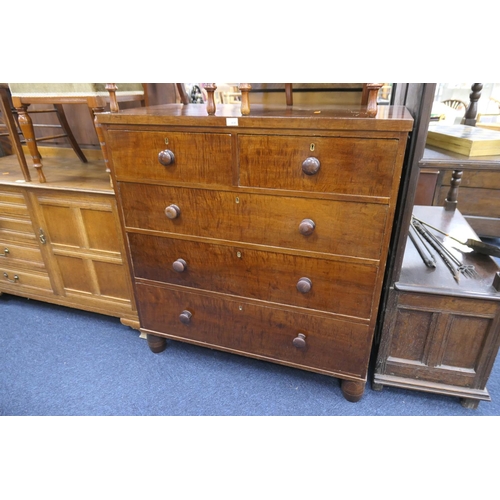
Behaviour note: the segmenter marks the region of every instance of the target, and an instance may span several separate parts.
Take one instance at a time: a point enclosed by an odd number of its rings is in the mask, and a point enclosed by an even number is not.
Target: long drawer
[[[254,194],[226,191],[218,191],[123,183],[118,183],[126,227],[137,228],[241,242],[378,260],[381,254],[388,209],[386,205],[355,202],[343,202],[328,200]],[[170,219],[165,212],[167,206],[172,214],[174,204],[180,215]],[[309,234],[302,234],[303,227],[313,228]]]
[[[155,132],[122,131],[109,131],[108,146],[111,151],[115,174],[118,180],[186,183],[203,183],[209,185],[219,185],[232,186],[233,180],[231,134],[203,133]],[[171,162],[167,165],[160,163],[159,156],[163,154],[163,163]],[[171,152],[174,157],[169,157]]]
[[[133,261],[134,272],[136,277],[229,294],[363,318],[370,318],[378,266],[301,256],[243,248],[239,246],[228,246],[139,234],[129,233],[128,237]]]
[[[242,135],[238,136],[240,186],[246,186],[315,192],[324,192],[387,197],[391,196],[398,148],[398,140],[373,138],[334,137],[259,135]]]
[[[50,280],[47,273],[43,272],[29,271],[17,266],[12,266],[0,263],[0,290],[12,291],[13,293],[24,288],[33,289],[40,289],[46,291],[52,291]]]
[[[152,286],[139,283],[136,287],[142,329],[206,346],[213,347],[298,367],[315,369],[334,375],[348,375],[365,378],[370,348],[370,333],[367,325],[296,312],[248,302],[214,294],[206,294],[169,287]]]

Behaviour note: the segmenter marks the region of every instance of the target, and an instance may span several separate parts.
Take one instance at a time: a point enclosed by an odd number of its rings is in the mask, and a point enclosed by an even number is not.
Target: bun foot
[[[341,380],[341,389],[344,397],[347,401],[352,402],[358,402],[362,397],[364,392],[365,386],[365,382],[359,381],[345,380]]]
[[[160,353],[164,351],[167,343],[165,338],[161,337],[155,335],[147,334],[147,339],[148,345],[150,349],[153,353]]]

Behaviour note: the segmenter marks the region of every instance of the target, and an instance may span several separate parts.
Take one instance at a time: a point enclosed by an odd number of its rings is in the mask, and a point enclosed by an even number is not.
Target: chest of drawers
[[[360,400],[364,390],[407,136],[413,121],[404,108],[381,107],[375,118],[368,118],[363,112],[330,108],[302,109],[254,107],[250,116],[241,116],[239,106],[219,105],[215,116],[208,116],[203,106],[167,105],[99,115],[133,275],[140,324],[154,353],[163,351],[167,337],[340,378],[343,395],[350,401]]]

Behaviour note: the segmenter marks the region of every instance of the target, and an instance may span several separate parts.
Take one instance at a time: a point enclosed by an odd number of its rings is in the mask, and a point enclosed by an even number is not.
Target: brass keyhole
[[[164,140],[166,145],[170,144],[169,143],[169,139],[168,138],[164,138],[166,139]]]
[[[310,151],[314,151],[315,149],[315,145],[316,144],[312,143],[310,145]]]

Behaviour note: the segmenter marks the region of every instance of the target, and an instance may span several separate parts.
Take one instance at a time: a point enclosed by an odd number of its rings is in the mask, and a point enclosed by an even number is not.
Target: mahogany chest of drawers
[[[343,395],[350,401],[359,401],[364,391],[407,136],[413,121],[404,108],[380,107],[377,116],[369,119],[361,110],[305,109],[254,107],[250,116],[242,116],[238,106],[219,105],[214,116],[208,116],[204,106],[174,104],[99,115],[130,261],[141,328],[154,352],[163,351],[167,337],[340,378]]]

